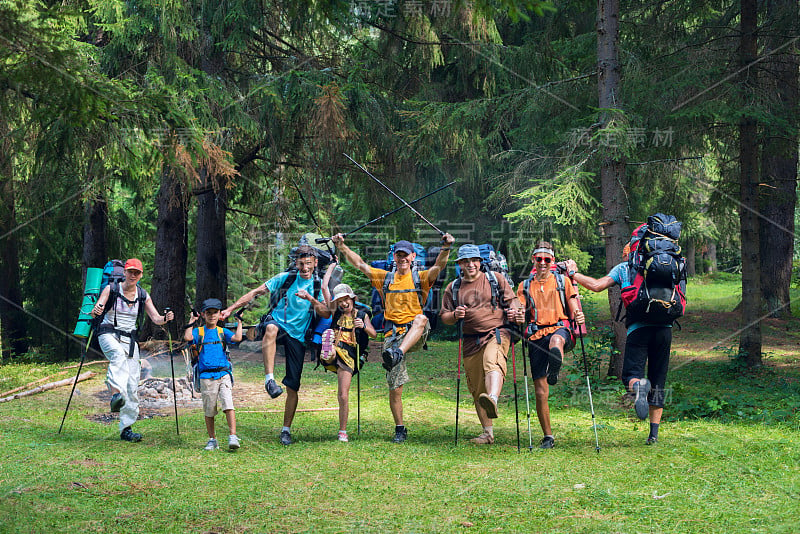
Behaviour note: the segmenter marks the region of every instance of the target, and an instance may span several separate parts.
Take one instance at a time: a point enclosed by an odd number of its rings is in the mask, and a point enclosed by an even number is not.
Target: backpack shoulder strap
[[[452,287],[452,297],[456,308],[459,306],[459,302],[458,298],[461,282],[462,280],[460,276],[454,280]]]
[[[486,269],[485,273],[491,289],[491,302],[493,310],[497,310],[496,309],[499,304],[503,308],[503,303],[499,301],[499,284],[495,273],[490,269]]]
[[[537,314],[536,307],[530,292],[530,286],[532,279],[533,275],[531,274],[523,283],[523,289],[526,302],[525,304],[526,314],[526,323],[535,323],[537,318]]]
[[[143,323],[144,319],[145,311],[145,303],[147,298],[147,294],[143,288],[137,284],[137,299],[138,307],[136,325],[137,332],[141,327]]]
[[[417,294],[421,310],[424,309],[424,300],[422,294],[422,290],[421,283],[418,271],[416,268],[412,268],[411,272],[415,290]]]
[[[564,276],[556,271],[555,276],[556,276],[557,290],[559,294],[563,312],[569,319],[569,310],[567,306],[566,298],[565,293],[565,287]]]
[[[295,281],[298,274],[296,270],[289,270],[287,274],[286,278],[277,291],[270,293],[270,309],[267,315],[271,314],[280,302],[286,295],[289,289]]]

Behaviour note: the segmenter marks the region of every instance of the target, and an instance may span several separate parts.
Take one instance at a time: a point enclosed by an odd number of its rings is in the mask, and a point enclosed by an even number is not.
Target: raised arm
[[[447,233],[442,236],[442,242],[443,244],[437,257],[435,265],[428,270],[428,279],[431,284],[438,278],[440,272],[444,269],[446,269],[451,247],[455,240],[451,234]]]
[[[336,246],[338,250],[350,264],[354,266],[368,277],[371,277],[371,268],[369,264],[365,262],[362,258],[344,243],[344,235],[340,233],[332,237],[332,241]]]
[[[193,312],[190,317],[190,321],[185,329],[184,334],[184,341],[189,342],[193,342],[193,337],[192,332],[197,320],[200,317]]]
[[[236,317],[237,325],[235,334],[232,336],[231,341],[235,343],[240,342],[243,338],[243,327],[242,320],[238,317]]]
[[[323,296],[324,300],[328,303],[328,307],[331,312],[335,311],[336,306],[331,296],[329,286],[330,279],[335,268],[337,264],[335,261],[329,264],[321,283],[321,289]]]
[[[582,286],[594,292],[599,292],[608,289],[616,283],[611,277],[607,275],[597,279],[577,272],[577,264],[572,260],[566,260],[567,271],[572,274],[569,276]]]
[[[236,310],[249,303],[257,297],[266,294],[268,290],[265,284],[261,284],[241,297],[233,304],[224,310],[221,311],[220,315],[221,319],[226,319]]]

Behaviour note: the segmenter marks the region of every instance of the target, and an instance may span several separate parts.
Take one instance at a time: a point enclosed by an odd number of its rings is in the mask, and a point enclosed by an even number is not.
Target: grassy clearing
[[[797,344],[775,345],[782,327],[797,331],[796,321],[774,324],[767,349],[773,354],[760,372],[742,375],[722,350],[695,350],[734,329],[725,313],[690,316],[675,337],[670,399],[657,446],[644,446],[648,425],[633,418],[616,380],[592,380],[601,451],[596,454],[583,376],[570,366],[552,390],[551,409],[558,446],[549,452],[529,451],[520,353],[516,353],[522,452],[517,454],[512,382],[507,382],[496,427],[497,445],[480,448],[465,442],[480,430],[462,381],[459,444],[454,445],[456,343],[435,341],[428,352],[410,356],[412,379],[405,391],[405,414],[411,440],[399,446],[389,442],[393,430],[382,369],[371,362],[362,379],[362,433],[357,436],[355,383],[351,399],[350,444],[336,443],[336,411],[298,412],[293,429],[297,443],[286,449],[277,442],[283,399],[269,400],[263,391],[260,365],[245,362],[237,365],[237,420],[244,447],[235,453],[201,451],[206,439],[201,410],[181,410],[181,437],[177,437],[172,416],[142,420],[135,426],[146,438],[139,445],[120,442],[115,427],[86,419],[108,410],[93,394],[104,387],[99,377],[79,386],[63,434],[56,434],[69,388],[0,405],[0,532],[533,532],[795,532],[800,506],[800,414],[800,354]],[[306,366],[300,408],[335,408],[334,376]],[[53,368],[7,365],[0,368],[0,383],[12,385],[49,374]],[[532,424],[534,447],[541,436],[534,414]],[[591,353],[604,345],[597,335],[589,347]],[[218,416],[218,433],[223,434],[224,424]]]

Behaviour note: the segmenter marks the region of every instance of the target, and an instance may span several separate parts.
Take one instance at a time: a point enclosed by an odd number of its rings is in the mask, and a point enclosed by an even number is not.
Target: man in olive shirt
[[[512,289],[502,274],[482,271],[479,246],[469,244],[459,247],[457,260],[462,276],[448,285],[445,291],[440,317],[443,322],[451,325],[463,320],[461,333],[463,337],[462,350],[467,384],[474,401],[478,417],[484,431],[470,441],[476,444],[494,444],[493,424],[491,420],[497,417],[497,403],[507,371],[507,355],[511,340],[511,330],[503,326],[514,322],[517,311],[522,308]]]

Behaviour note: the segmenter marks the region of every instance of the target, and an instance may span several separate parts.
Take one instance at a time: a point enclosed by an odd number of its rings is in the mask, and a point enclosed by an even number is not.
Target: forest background
[[[738,357],[751,368],[761,364],[761,319],[791,316],[790,286],[798,280],[794,273],[798,148],[798,5],[788,0],[618,2],[503,0],[450,1],[234,0],[66,0],[61,2],[0,0],[0,321],[4,361],[70,359],[79,354],[81,342],[69,335],[78,313],[86,267],[100,267],[110,258],[140,257],[145,263],[145,282],[160,310],[167,305],[186,318],[186,295],[231,299],[287,267],[286,252],[304,232],[344,232],[400,205],[342,155],[348,153],[408,201],[455,180],[457,185],[422,202],[418,209],[461,244],[490,242],[507,255],[515,281],[527,275],[530,246],[540,238],[554,242],[560,258],[574,257],[585,272],[599,277],[616,263],[632,228],[657,211],[676,215],[684,224],[682,242],[690,275],[720,270],[742,274]],[[439,236],[406,211],[347,239],[368,259],[384,258],[389,243],[401,237],[434,246]],[[615,311],[618,293],[611,292],[608,306]],[[612,374],[620,363],[618,353],[608,365]]]

